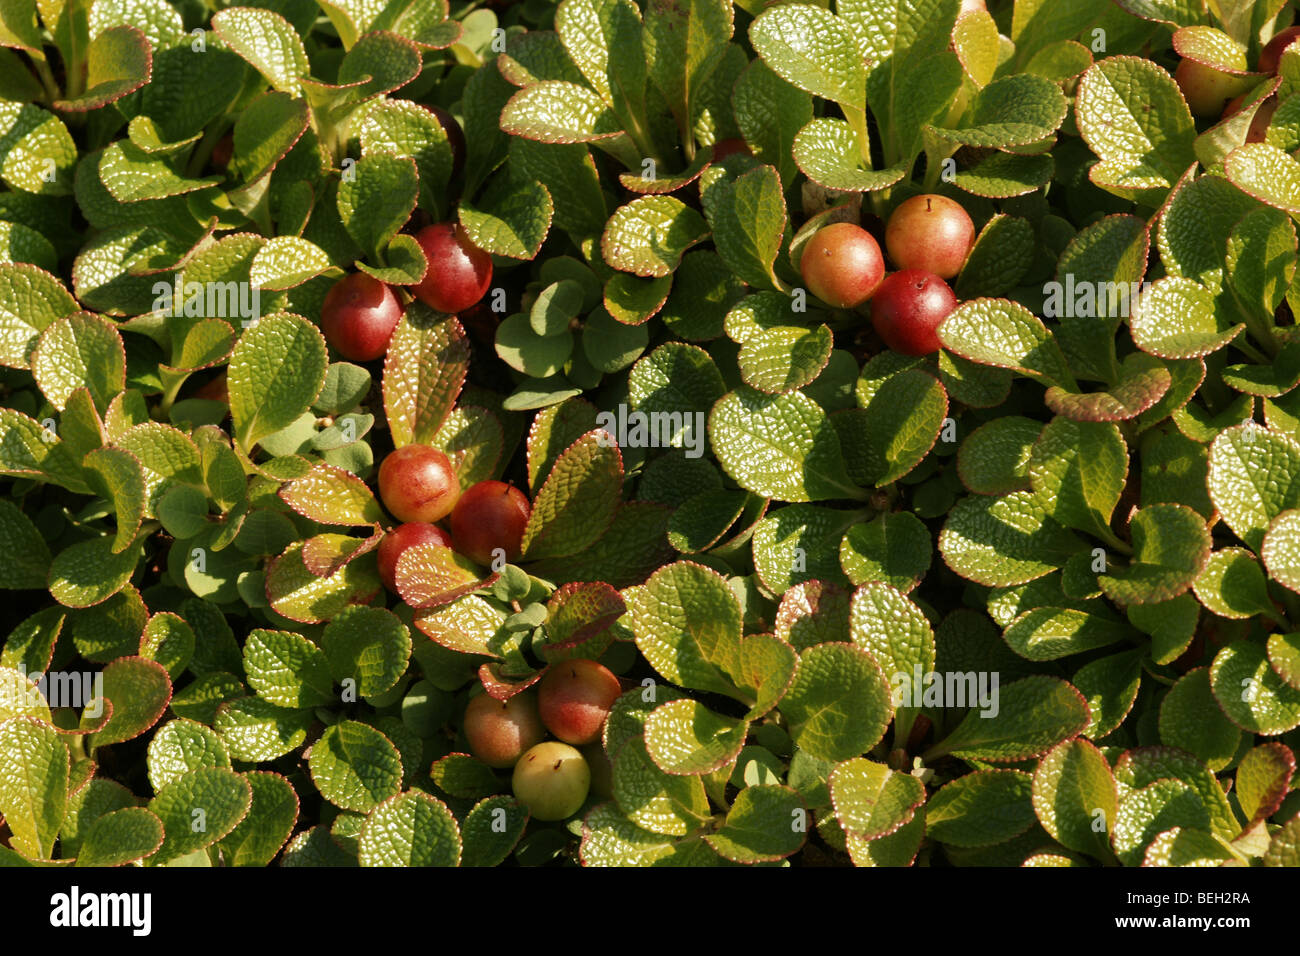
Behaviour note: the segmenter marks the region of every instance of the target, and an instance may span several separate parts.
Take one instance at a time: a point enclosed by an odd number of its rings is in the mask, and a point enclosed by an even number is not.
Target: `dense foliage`
[[[243,7],[193,0],[12,0],[0,19],[0,586],[9,590],[0,679],[0,863],[19,865],[877,865],[1300,865],[1300,797],[1294,789],[1300,718],[1300,286],[1296,276],[1300,166],[1300,45],[1267,44],[1296,14],[1280,0],[864,0],[575,0],[469,4],[444,0],[271,0]],[[949,208],[955,238],[934,246],[893,210],[923,194],[912,218]],[[448,528],[387,538],[398,519]],[[909,288],[937,295],[916,320]]]

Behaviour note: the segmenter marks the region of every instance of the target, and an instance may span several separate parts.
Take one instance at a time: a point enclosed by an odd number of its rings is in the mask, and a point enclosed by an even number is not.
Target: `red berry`
[[[472,698],[466,708],[464,720],[464,730],[472,754],[491,767],[502,768],[513,766],[523,753],[542,741],[545,735],[534,696],[530,691],[521,691],[503,702],[484,694]]]
[[[1287,46],[1300,35],[1300,26],[1293,26],[1278,32],[1267,44],[1261,52],[1257,68],[1260,73],[1273,74],[1277,72],[1281,57]]]
[[[900,270],[917,269],[933,273],[944,279],[955,277],[962,267],[975,237],[975,230],[971,218],[960,204],[944,196],[930,194],[914,197],[905,201],[895,209],[886,226],[885,239],[890,258]]]
[[[480,564],[491,566],[496,548],[504,551],[506,560],[512,561],[520,557],[523,535],[531,513],[531,506],[526,496],[514,486],[500,481],[489,480],[476,483],[460,496],[451,514],[450,523],[453,537],[459,551]]]
[[[538,705],[541,718],[548,730],[561,740],[576,745],[590,743],[599,737],[612,706],[622,692],[620,682],[612,672],[594,660],[577,658],[552,665],[538,684]]]
[[[428,261],[428,268],[422,281],[411,289],[416,297],[436,311],[453,314],[468,308],[476,303],[487,293],[492,277],[492,261],[490,255],[471,244],[463,227],[454,223],[439,223],[422,228],[415,236]]]
[[[398,561],[401,555],[410,547],[421,544],[432,543],[454,548],[452,538],[442,529],[429,523],[403,523],[385,534],[379,543],[377,551],[379,576],[386,588],[393,593],[397,591],[395,575]]]
[[[402,522],[433,523],[443,518],[452,511],[460,495],[458,480],[448,457],[440,450],[420,444],[408,444],[389,454],[380,465],[378,476],[380,494],[384,504],[392,514]]]
[[[938,275],[918,270],[904,270],[890,275],[882,283],[872,301],[872,323],[877,333],[889,348],[906,355],[921,356],[936,352],[940,347],[936,329],[957,305],[956,297],[949,287]]]
[[[227,132],[215,144],[210,155],[210,162],[215,169],[226,170],[233,155],[233,132]]]
[[[713,144],[713,161],[718,162],[729,156],[737,154],[752,155],[747,143],[743,138],[728,138]]]
[[[321,309],[321,327],[329,344],[343,357],[353,361],[369,361],[383,356],[403,312],[402,306],[388,285],[362,271],[344,277],[334,284],[324,298]]]
[[[805,245],[800,262],[801,274],[810,291],[819,299],[837,308],[854,308],[871,298],[884,276],[884,263],[879,245],[870,233],[853,223],[837,222],[819,229]]]

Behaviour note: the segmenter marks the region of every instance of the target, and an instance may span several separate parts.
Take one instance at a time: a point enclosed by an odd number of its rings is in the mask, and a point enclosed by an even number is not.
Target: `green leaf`
[[[323,797],[341,809],[367,813],[401,791],[402,765],[397,749],[383,734],[368,725],[351,720],[344,720],[327,728],[322,736],[311,748],[309,763],[311,778]]]
[[[299,542],[289,546],[283,554],[267,566],[265,583],[266,595],[273,609],[294,621],[313,623],[329,620],[350,604],[363,602],[381,588],[375,563],[364,559],[349,560],[328,576],[319,576],[303,562],[303,543]]]
[[[1270,324],[1295,275],[1297,242],[1295,227],[1289,216],[1277,209],[1258,209],[1242,218],[1234,227],[1228,241],[1226,264],[1227,271],[1226,284],[1248,315],[1263,323]]]
[[[625,591],[630,623],[638,648],[650,664],[668,681],[689,688],[735,695],[735,688],[731,676],[739,650],[742,632],[741,612],[734,595],[720,575],[699,565],[688,562],[678,562],[659,569],[643,585]]]
[[[1043,430],[1042,422],[1015,415],[1004,415],[979,426],[965,438],[959,448],[956,461],[957,472],[968,491],[982,495],[1001,495],[1029,489],[1029,463],[1034,446]]]
[[[613,268],[645,277],[664,277],[675,271],[684,251],[708,237],[708,226],[703,217],[673,196],[652,195],[639,197],[620,207],[610,218],[601,237],[601,248],[604,259]]]
[[[356,690],[363,696],[370,697],[382,694],[396,686],[407,667],[412,645],[408,629],[397,616],[383,608],[349,607],[327,624],[319,642],[335,682],[355,681]]]
[[[1034,807],[1031,798],[1033,779],[1029,774],[1011,770],[990,770],[971,773],[945,784],[927,801],[925,814],[927,834],[940,843],[966,847],[988,846],[1006,841],[1024,833],[1035,823]]]
[[[414,158],[372,152],[360,158],[339,184],[337,199],[339,215],[350,236],[367,255],[375,258],[409,218],[418,200],[419,174]]]
[[[935,656],[934,635],[924,614],[912,601],[888,585],[880,582],[871,582],[858,587],[852,598],[849,624],[850,638],[855,645],[869,652],[879,665],[896,694],[904,680],[909,686],[916,673],[926,674],[934,670]],[[919,706],[920,688],[914,688],[911,696],[919,698],[906,706]],[[894,706],[902,706],[896,696]]]
[[[45,587],[51,560],[50,551],[40,531],[18,506],[7,500],[0,500],[0,545],[9,556],[9,560],[0,571],[0,588],[14,590],[41,589]]]
[[[1224,172],[1228,180],[1245,194],[1289,214],[1300,213],[1300,164],[1282,149],[1267,143],[1248,143],[1233,150],[1224,160]]]
[[[853,525],[843,538],[839,550],[839,561],[845,573],[854,585],[879,581],[906,593],[920,583],[931,566],[933,547],[930,533],[922,521],[910,512],[881,513],[870,521]]]
[[[359,130],[363,161],[366,156],[390,154],[413,159],[418,170],[420,205],[432,211],[442,210],[445,199],[442,195],[452,175],[454,164],[453,148],[448,139],[446,130],[430,110],[406,100],[384,99],[376,103],[365,111]]]
[[[763,330],[745,341],[739,358],[741,377],[752,388],[771,394],[788,392],[805,387],[820,374],[829,360],[833,344],[831,332],[825,324],[812,329],[793,326],[779,326]]]
[[[561,557],[578,553],[595,542],[610,525],[620,500],[623,477],[622,461],[618,448],[603,432],[593,431],[574,442],[557,460],[535,497],[522,542],[523,553],[529,558]]]
[[[1193,789],[1179,780],[1157,780],[1143,788],[1127,793],[1120,801],[1113,826],[1112,839],[1115,852],[1121,863],[1128,866],[1138,866],[1143,860],[1146,848],[1161,833],[1175,828],[1197,830],[1208,830],[1208,815]]]
[[[268,866],[288,840],[298,819],[299,811],[299,799],[290,782],[279,774],[255,770],[243,775],[252,790],[252,804],[248,815],[221,843],[224,858],[233,866]]]
[[[949,145],[999,149],[1036,143],[1053,134],[1065,119],[1068,103],[1056,82],[1029,73],[1002,76],[988,84],[978,93],[969,109],[964,125],[953,129],[930,126],[924,130],[927,135]]]
[[[461,838],[463,842],[461,866],[495,866],[507,859],[523,834],[529,817],[527,809],[514,798],[506,795],[483,799],[471,809],[461,824]]]
[[[750,42],[767,66],[788,82],[814,95],[857,110],[865,109],[866,59],[849,24],[828,11],[811,5],[793,4],[767,10],[752,23],[749,33]]]
[[[831,419],[840,435],[841,444],[846,450],[850,477],[856,482],[882,487],[899,479],[920,465],[940,435],[948,410],[947,396],[943,387],[933,375],[919,368],[909,368],[888,377],[874,389],[869,389],[859,380],[858,400],[865,407],[838,413]]]
[[[1235,789],[1244,814],[1248,817],[1248,825],[1272,816],[1278,809],[1289,790],[1291,778],[1295,771],[1295,757],[1288,747],[1278,742],[1269,742],[1252,749],[1242,759],[1238,767],[1235,780]]]
[[[162,820],[148,809],[141,807],[128,807],[107,813],[95,819],[88,827],[77,856],[77,867],[111,867],[132,863],[152,855],[163,845],[165,836]]]
[[[645,723],[645,746],[650,757],[658,768],[668,774],[681,775],[695,775],[712,773],[733,761],[740,752],[749,728],[747,721],[723,717],[693,700],[686,699],[665,703],[651,713]]]
[[[1128,450],[1117,426],[1107,423],[1077,422],[1057,417],[1045,427],[1030,453],[1027,472],[1032,486],[1041,502],[1051,502],[1051,516],[1065,526],[1087,532],[1112,543],[1115,539],[1109,523],[1127,481]]]
[[[611,374],[621,371],[629,366],[640,357],[649,341],[649,330],[644,326],[629,326],[616,320],[599,306],[587,316],[581,338],[583,354],[593,367],[599,372]]]
[[[328,705],[335,700],[328,662],[319,647],[302,636],[291,632],[253,629],[243,648],[244,666],[249,684],[260,697],[277,706],[293,708],[304,708]]]
[[[1032,261],[1036,244],[1034,229],[1027,219],[999,213],[989,220],[979,232],[958,277],[954,290],[961,299],[1004,295],[1013,289],[1024,276]]]
[[[507,133],[544,143],[563,144],[595,142],[623,135],[619,118],[601,97],[586,87],[568,81],[544,81],[527,86],[513,95],[500,115],[500,128]]]
[[[256,288],[266,291],[283,291],[297,287],[319,276],[339,273],[328,252],[317,244],[299,236],[283,235],[268,240],[255,254],[250,268],[249,281]]]
[[[1300,691],[1289,685],[1271,668],[1263,647],[1251,641],[1238,640],[1220,649],[1210,667],[1210,679],[1213,695],[1229,719],[1243,730],[1267,736],[1279,735],[1300,725]]]
[[[781,288],[783,284],[775,277],[774,266],[781,247],[787,217],[780,176],[774,167],[763,164],[734,180],[721,180],[704,193],[704,206],[718,254],[737,276],[755,288]]]
[[[655,0],[646,8],[644,36],[645,57],[648,79],[664,97],[682,129],[689,128],[699,110],[696,95],[720,61],[733,31],[733,12],[731,3],[721,0]]]
[[[854,758],[836,765],[829,777],[829,791],[836,817],[844,830],[864,840],[874,840],[898,831],[914,818],[916,809],[925,803],[925,787],[917,777],[890,769],[882,764],[862,758]]]
[[[213,730],[194,720],[170,720],[157,730],[149,742],[147,757],[149,781],[155,792],[191,772],[205,768],[230,767],[230,757],[222,740]]]
[[[882,190],[900,181],[907,173],[907,166],[902,162],[880,170],[863,167],[870,150],[863,144],[863,135],[844,121],[829,117],[821,117],[809,121],[794,138],[793,158],[800,170],[812,181],[829,189],[859,192]]]
[[[939,327],[938,334],[943,347],[973,362],[1012,370],[1048,385],[1057,385],[1073,390],[1077,388],[1060,348],[1051,333],[1040,320],[1021,305],[1004,299],[977,299],[959,305]]]
[[[647,414],[658,412],[683,415],[683,421],[691,420],[685,416],[708,413],[714,404],[725,393],[725,385],[721,374],[710,355],[703,349],[683,343],[667,342],[637,361],[628,374],[628,398],[636,409]]]
[[[549,190],[539,182],[521,177],[500,176],[495,177],[481,196],[474,203],[462,202],[459,207],[459,220],[474,245],[487,252],[516,259],[533,259],[538,253],[549,229],[554,208]]]
[[[59,733],[52,727],[33,718],[19,716],[0,722],[0,810],[11,833],[10,843],[13,849],[31,859],[50,859],[62,824],[67,803],[70,762],[68,749]]]
[[[359,843],[359,859],[362,866],[384,866],[449,867],[459,865],[461,854],[461,837],[458,825],[446,805],[429,794],[418,791],[408,791],[383,802],[370,813],[362,830]]]
[[[0,364],[16,368],[29,368],[31,355],[42,332],[55,321],[78,311],[77,303],[58,279],[36,266],[23,263],[0,263]]]
[[[705,836],[705,840],[720,856],[736,862],[748,864],[781,860],[799,851],[807,840],[807,811],[799,794],[791,788],[778,784],[751,785],[740,791],[718,830]]]
[[[796,134],[813,119],[812,99],[808,94],[783,80],[762,61],[754,61],[746,67],[734,87],[732,105],[737,124],[753,155],[760,161],[776,168],[784,185],[790,184],[797,170],[791,151]]]
[[[845,468],[839,436],[821,408],[799,392],[770,396],[745,388],[729,393],[714,406],[709,419],[709,432],[715,454],[728,474],[751,492],[784,501],[811,501],[835,498],[863,498],[865,493],[851,482]]]
[[[613,758],[612,789],[615,800],[631,822],[652,832],[683,837],[708,814],[708,802],[700,776],[665,773],[649,756],[646,739],[636,737],[623,744]],[[656,733],[663,734],[671,721],[666,721],[664,726],[657,725]]]
[[[134,739],[155,725],[166,709],[171,699],[173,687],[165,669],[160,663],[140,657],[121,657],[107,665],[102,672],[103,696],[111,705],[109,720],[90,739],[90,747],[97,748]],[[83,727],[92,715],[83,713]]]
[[[294,511],[311,520],[328,525],[374,525],[383,521],[383,512],[369,487],[355,475],[342,469],[318,463],[306,476],[289,481],[280,489],[279,496]]]
[[[1160,747],[1141,747],[1126,751],[1115,765],[1115,779],[1124,788],[1142,788],[1155,781],[1165,779],[1178,779],[1196,792],[1209,816],[1209,829],[1225,840],[1235,839],[1240,833],[1241,827],[1220,784],[1211,772],[1190,754],[1175,749]]]
[[[287,426],[307,410],[319,394],[324,381],[328,360],[325,340],[317,328],[299,316],[282,313],[264,318],[243,334],[230,357],[228,375],[231,410],[236,438],[245,450],[250,449],[261,439]]]
[[[247,779],[227,768],[204,768],[189,773],[162,788],[147,806],[162,822],[166,838],[151,861],[160,864],[209,847],[227,836],[248,814],[252,801],[252,789]]]
[[[170,612],[159,612],[151,616],[144,629],[140,642],[140,655],[163,665],[173,681],[183,673],[193,657],[196,639],[192,628],[180,616]]]
[[[1159,725],[1160,741],[1166,745],[1182,749],[1194,755],[1214,772],[1224,769],[1234,758],[1241,742],[1241,732],[1225,715],[1212,694],[1209,668],[1201,667],[1188,672],[1167,692],[1160,706]]]
[[[516,165],[519,173],[541,184],[554,204],[554,224],[567,231],[577,240],[601,234],[608,217],[607,199],[601,191],[599,176],[589,148],[582,144],[546,144],[516,136],[510,143],[510,162]]]
[[[840,510],[812,504],[799,503],[775,511],[754,526],[751,548],[756,572],[763,584],[775,594],[782,594],[790,587],[805,580],[818,579],[833,583],[843,583],[844,579],[836,559],[839,542],[856,516]]]
[[[1033,776],[1032,794],[1034,811],[1045,829],[1062,845],[1103,860],[1108,859],[1110,854],[1107,830],[1117,811],[1118,801],[1116,787],[1110,767],[1102,753],[1087,740],[1077,739],[1062,743],[1041,758]]]
[[[474,799],[500,791],[500,782],[491,768],[475,758],[465,754],[452,753],[438,760],[433,766],[431,776],[435,784],[448,795],[464,799]]]
[[[1167,277],[1156,282],[1139,300],[1130,322],[1134,342],[1145,352],[1167,359],[1184,359],[1207,355],[1218,350],[1237,337],[1245,324],[1229,325],[1215,308],[1213,296],[1205,287],[1187,278]]]
[[[1241,619],[1256,616],[1273,616],[1277,613],[1268,594],[1264,571],[1250,552],[1240,548],[1225,548],[1211,554],[1201,572],[1193,582],[1192,587],[1198,599],[1210,610],[1221,617]]]
[[[1052,660],[1111,644],[1130,634],[1128,628],[1108,617],[1072,608],[1040,607],[1024,612],[1004,630],[1004,639],[1010,648],[1024,658],[1037,661]]]
[[[1300,690],[1300,635],[1294,633],[1290,634],[1275,634],[1268,636],[1267,651],[1272,668],[1291,687]]]
[[[1160,833],[1148,845],[1141,866],[1169,866],[1178,867],[1201,866],[1220,866],[1236,859],[1228,848],[1211,834],[1199,829],[1175,826]]]
[[[21,223],[4,221],[0,223],[0,263],[30,263],[46,270],[56,270],[58,254],[51,243],[39,232]]]
[[[1166,601],[1186,591],[1204,567],[1211,548],[1210,534],[1203,519],[1189,508],[1180,505],[1158,504],[1139,509],[1130,519],[1130,529],[1133,545],[1133,559],[1129,565],[1099,576],[1099,584],[1108,597],[1120,604],[1136,604]]]
[[[940,754],[993,762],[1010,762],[1041,755],[1060,743],[1076,738],[1088,724],[1088,707],[1082,695],[1070,684],[1057,678],[1035,675],[1018,680],[1002,688],[996,699],[996,713],[986,713],[973,708],[952,733],[926,754],[927,761]]]
[[[306,740],[308,726],[314,717],[310,711],[298,711],[273,705],[258,697],[239,697],[220,702],[217,706],[213,724],[233,759],[249,762],[269,761],[299,748]]]
[[[113,397],[125,388],[125,353],[120,335],[114,326],[102,318],[79,311],[54,321],[43,331],[31,356],[32,372],[45,396],[57,410],[63,411],[75,389],[87,387],[97,409],[102,415]]]
[[[246,7],[238,7],[220,11],[212,17],[212,27],[224,44],[253,66],[275,89],[295,95],[302,93],[301,79],[309,75],[310,65],[301,40],[288,21],[278,14],[268,10]]]
[[[599,805],[590,812],[583,823],[583,836],[580,852],[582,863],[586,866],[667,866],[716,865],[718,858],[710,852],[710,858],[700,859],[698,850],[693,855],[689,848],[681,845],[672,837],[653,833],[637,826],[626,818],[612,802]]]
[[[233,158],[237,158],[245,183],[251,185],[270,173],[291,151],[307,130],[310,120],[310,110],[305,100],[295,98],[285,93],[268,91],[252,101],[236,120],[232,132]]]
[[[66,548],[54,557],[49,569],[48,581],[51,595],[61,604],[68,607],[87,608],[104,602],[126,586],[135,569],[140,550],[139,546],[132,546],[116,554],[112,552],[113,541],[105,536],[81,541]]]
[[[1076,110],[1078,127],[1086,143],[1101,160],[1088,174],[1092,182],[1110,193],[1156,206],[1194,161],[1195,126],[1183,97],[1172,77],[1153,61],[1131,56],[1111,56],[1092,66],[1079,81]]]
[[[1069,556],[1080,547],[1080,541],[1048,514],[1036,495],[1028,492],[1014,492],[999,498],[970,496],[960,499],[950,512],[939,538],[938,547],[949,567],[965,578],[989,586],[1003,586],[1026,583],[1037,579],[1064,565]]]
[[[66,195],[72,192],[74,168],[77,164],[77,148],[64,123],[53,114],[34,105],[14,102],[0,102],[0,179],[15,189],[39,195]],[[53,166],[53,176],[49,175],[51,162]]]
[[[1253,550],[1259,551],[1271,522],[1284,512],[1300,505],[1300,445],[1290,437],[1270,428],[1262,428],[1253,422],[1223,430],[1210,446],[1208,488],[1213,504],[1229,528]]]
[[[781,711],[787,720],[791,735],[797,745],[815,757],[831,761],[840,761],[858,756],[870,749],[883,737],[892,716],[890,689],[878,663],[866,651],[848,644],[828,643],[809,648],[802,652],[794,682],[781,702]]]
[[[454,407],[464,381],[468,365],[470,348],[463,328],[455,316],[441,316],[422,304],[413,303],[402,317],[390,341],[385,361],[383,383],[384,407],[396,448],[411,443],[430,444]]]
[[[953,182],[958,188],[975,195],[992,199],[1002,199],[1025,195],[1041,188],[1051,181],[1055,172],[1055,165],[1051,154],[1030,155],[1026,156],[1011,153],[995,152],[970,169],[958,171]]]

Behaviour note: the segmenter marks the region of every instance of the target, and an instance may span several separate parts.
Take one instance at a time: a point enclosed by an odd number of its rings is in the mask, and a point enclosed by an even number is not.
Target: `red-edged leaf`
[[[430,608],[448,604],[483,587],[489,586],[500,576],[496,571],[483,578],[478,567],[446,546],[430,542],[408,547],[400,556],[395,569],[395,579],[398,593],[409,606],[418,609]]]
[[[457,317],[434,312],[416,301],[408,309],[395,330],[389,344],[383,372],[383,401],[395,448],[413,443],[430,444],[454,407],[465,379],[471,346]]]
[[[501,675],[501,664],[497,662],[489,662],[480,666],[478,676],[486,692],[495,699],[504,702],[538,682],[546,670],[537,671],[523,678],[513,679]]]

